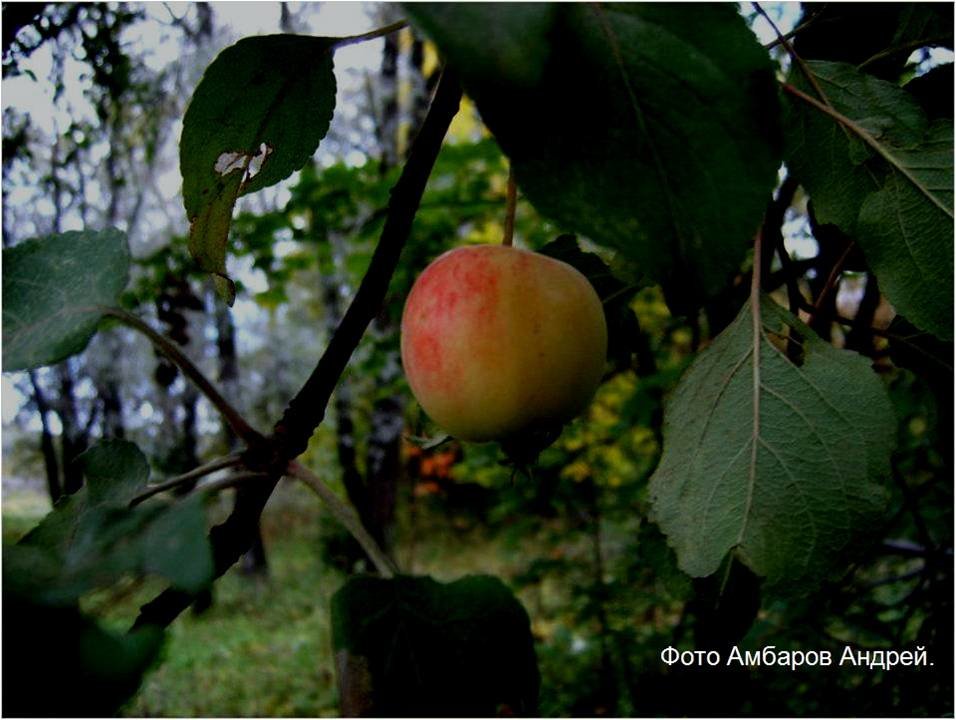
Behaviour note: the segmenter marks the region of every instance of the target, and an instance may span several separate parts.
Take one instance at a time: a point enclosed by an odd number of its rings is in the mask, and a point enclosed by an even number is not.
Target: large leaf
[[[769,59],[732,5],[618,4],[559,4],[413,3],[406,10],[436,42],[461,75],[465,87],[513,165],[520,188],[540,212],[598,242],[618,248],[669,289],[669,302],[683,307],[719,290],[739,265],[760,221],[779,166],[777,102]]]
[[[4,715],[10,717],[111,717],[138,688],[142,675],[155,660],[161,648],[164,634],[161,628],[148,626],[131,633],[115,633],[105,629],[73,607],[53,608],[34,604],[18,596],[5,586],[3,602],[3,687]],[[45,677],[53,683],[48,687],[37,683]]]
[[[352,578],[332,599],[333,639],[344,715],[371,714],[382,716],[496,716],[503,707],[505,714],[535,715],[539,680],[528,614],[507,588],[495,577],[469,576],[445,585],[430,578],[399,577],[389,580],[367,577]]]
[[[115,305],[119,295],[127,284],[130,258],[125,235],[117,230],[70,232],[27,241],[3,251],[3,371],[21,370],[55,363],[83,350],[93,336],[105,305]]]
[[[680,382],[665,411],[663,459],[651,480],[653,515],[677,553],[681,568],[693,576],[706,576],[716,571],[729,551],[773,585],[799,591],[821,582],[843,550],[866,535],[888,496],[879,482],[888,473],[895,432],[894,415],[883,387],[863,357],[830,346],[767,297],[759,305],[759,333],[755,333],[752,305],[749,301],[732,324],[697,359]],[[787,328],[798,336],[802,349],[802,363],[795,365],[779,347]]]
[[[184,203],[190,224],[189,249],[202,268],[216,274],[230,304],[235,290],[225,275],[226,243],[234,205],[239,196],[280,182],[307,162],[328,130],[335,102],[332,50],[335,38],[286,35],[248,37],[223,50],[208,68],[195,91],[185,115],[180,150]],[[250,174],[255,164],[261,164],[255,175]]]
[[[794,174],[809,191],[819,222],[835,224],[859,243],[887,298],[909,321],[946,339],[953,338],[953,133],[951,120],[929,124],[920,106],[909,93],[895,85],[861,73],[850,65],[812,61],[808,65],[833,108],[858,126],[855,131],[804,100],[791,97],[788,125],[790,140],[787,161]],[[797,70],[792,80],[810,95],[813,91]]]
[[[15,546],[5,548],[3,565],[4,585],[41,604],[69,606],[86,592],[98,587],[107,587],[126,574],[143,575],[151,572],[167,578],[173,586],[188,592],[196,592],[212,581],[213,561],[206,533],[206,523],[200,497],[196,496],[170,505],[156,500],[129,509],[129,501],[146,487],[149,471],[145,458],[134,444],[120,440],[102,441],[76,459],[82,464],[86,485],[77,493],[65,496],[43,520]]]

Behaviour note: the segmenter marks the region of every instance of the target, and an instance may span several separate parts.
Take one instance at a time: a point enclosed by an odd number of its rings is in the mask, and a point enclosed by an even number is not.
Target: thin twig
[[[764,48],[768,50],[772,49],[782,43],[791,39],[811,25],[815,23],[820,16],[819,12],[815,13],[799,25],[787,33],[783,35],[778,34],[777,38],[769,43],[765,44]]]
[[[822,312],[823,308],[829,297],[836,287],[843,270],[845,264],[854,246],[854,242],[850,240],[843,252],[834,264],[825,284],[817,298],[814,304],[808,324]]]
[[[408,26],[407,20],[401,20],[389,25],[360,34],[340,38],[334,43],[333,47],[337,49],[343,47],[386,36],[392,33],[400,30]]]
[[[903,52],[911,53],[912,51],[923,47],[937,45],[952,40],[944,36],[939,36],[930,38],[918,39],[893,47],[887,48],[875,54],[857,66],[857,70],[863,70],[867,67],[876,62],[887,57]]]
[[[196,488],[195,492],[207,493],[216,492],[221,490],[239,485],[251,480],[264,480],[268,478],[268,474],[259,472],[246,472],[244,473],[237,473],[222,479],[201,485]]]
[[[332,515],[355,539],[365,551],[380,574],[386,578],[392,577],[399,572],[395,564],[378,545],[362,524],[357,514],[342,500],[316,475],[302,465],[294,461],[289,464],[289,475],[300,480],[315,492],[326,505]]]
[[[248,424],[242,416],[225,398],[194,363],[169,339],[155,330],[140,318],[126,311],[116,307],[101,307],[103,314],[114,318],[145,335],[153,344],[158,349],[185,374],[219,411],[239,438],[250,444],[262,443],[263,436]]]
[[[132,507],[161,492],[171,489],[222,469],[234,466],[242,462],[239,453],[224,457],[218,458],[181,475],[151,486],[131,500],[129,504]]]
[[[776,34],[779,42],[782,44],[792,59],[797,65],[824,104],[831,108],[832,106],[813,73],[803,60],[796,52],[792,45],[783,35],[775,23],[757,1],[752,3],[757,11],[770,25]]]
[[[509,172],[507,181],[506,204],[506,210],[504,230],[502,245],[511,247],[513,245],[513,241],[515,221],[517,194],[517,190],[513,170],[513,166],[509,164]]]

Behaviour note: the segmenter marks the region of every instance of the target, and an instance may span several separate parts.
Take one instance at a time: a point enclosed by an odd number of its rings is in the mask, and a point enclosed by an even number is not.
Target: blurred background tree
[[[784,180],[776,195],[783,259],[774,259],[768,286],[785,299],[789,274],[809,298],[818,299],[835,266],[841,280],[813,329],[872,358],[891,393],[899,421],[892,508],[869,553],[812,597],[799,601],[761,595],[756,579],[738,564],[718,574],[724,583],[685,577],[648,513],[647,482],[661,454],[662,403],[694,356],[734,317],[748,289],[742,280],[692,318],[672,317],[661,293],[625,261],[580,239],[608,265],[614,285],[599,287],[615,332],[611,369],[590,409],[544,452],[528,475],[513,472],[496,446],[422,443],[439,435],[412,400],[399,364],[398,335],[403,299],[424,265],[451,246],[500,241],[508,170],[506,160],[467,100],[435,168],[386,302],[336,390],[330,420],[314,434],[305,460],[351,499],[366,526],[407,571],[449,580],[474,571],[496,572],[516,589],[531,614],[542,676],[542,715],[913,714],[952,712],[952,348],[895,343],[869,326],[910,334],[891,314],[860,257],[840,258],[847,241],[817,222],[802,190]],[[128,232],[137,266],[124,303],[164,329],[252,421],[267,425],[304,380],[366,269],[382,225],[389,190],[427,107],[439,65],[436,49],[409,29],[343,52],[337,59],[338,111],[313,163],[282,184],[242,200],[232,231],[231,275],[239,280],[236,307],[227,309],[187,256],[176,156],[184,105],[211,58],[243,34],[280,31],[342,35],[395,21],[396,5],[170,4],[4,4],[3,71],[3,243],[76,228],[116,226]],[[219,585],[217,603],[200,619],[185,617],[176,622],[166,658],[126,709],[132,715],[315,715],[335,713],[327,601],[346,575],[366,569],[361,549],[294,487],[282,486],[263,516],[262,536],[241,566],[269,582],[251,582],[234,571]],[[206,402],[173,368],[125,329],[99,335],[83,354],[57,367],[3,376],[3,541],[15,540],[81,479],[72,460],[99,437],[129,437],[148,453],[156,473],[176,475],[234,447],[235,439]],[[733,646],[788,649],[937,647],[934,667],[886,671],[861,668],[710,670],[663,666],[660,650]],[[561,232],[520,199],[516,219],[517,244],[558,253],[578,246],[552,243]],[[148,582],[84,599],[125,628],[151,589]],[[883,76],[903,81],[953,57],[917,48]],[[794,4],[772,8],[784,31],[806,20]],[[742,10],[759,33],[761,21],[746,3]],[[222,497],[210,509],[214,517],[227,511]],[[857,318],[845,330],[834,318]]]

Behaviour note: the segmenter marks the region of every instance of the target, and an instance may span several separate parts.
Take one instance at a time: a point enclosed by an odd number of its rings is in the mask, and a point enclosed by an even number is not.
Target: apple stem
[[[509,172],[507,184],[505,226],[502,244],[509,247],[513,245],[514,227],[515,221],[517,194],[517,190],[513,172],[513,168],[509,165]]]

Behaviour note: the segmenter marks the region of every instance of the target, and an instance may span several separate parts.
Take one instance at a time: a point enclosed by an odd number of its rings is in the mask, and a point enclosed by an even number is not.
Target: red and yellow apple
[[[407,299],[402,319],[401,352],[405,372],[414,396],[429,416],[444,430],[459,439],[475,441],[503,440],[531,432],[556,428],[585,409],[601,379],[606,363],[607,330],[601,301],[587,279],[570,265],[544,255],[508,246],[486,245],[457,248],[438,257],[417,279]]]

